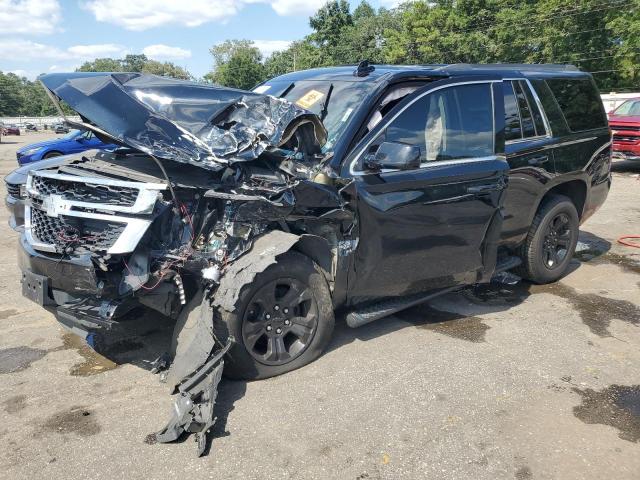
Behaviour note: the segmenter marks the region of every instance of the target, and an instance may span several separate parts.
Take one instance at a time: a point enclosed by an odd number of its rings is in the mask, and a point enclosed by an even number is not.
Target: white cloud
[[[174,47],[161,44],[156,44],[145,47],[141,52],[148,57],[155,60],[173,60],[190,58],[193,53],[189,50],[178,47]]]
[[[88,0],[82,5],[93,14],[98,21],[115,24],[130,30],[143,30],[164,25],[175,24],[190,27],[195,27],[211,21],[223,21],[237,13],[242,4],[242,0],[190,0],[179,2],[172,0]]]
[[[253,42],[256,47],[260,50],[262,54],[265,58],[272,54],[273,52],[285,50],[291,45],[292,41],[276,40],[254,40]]]
[[[61,20],[61,9],[58,0],[0,0],[0,35],[31,34],[50,34],[55,32],[58,28],[57,26]]]
[[[123,56],[127,51],[124,47],[113,44],[81,45],[72,46],[66,49],[61,49],[57,47],[28,40],[4,40],[0,39],[0,60],[12,60],[19,59],[23,62],[35,60],[48,60],[57,61],[74,60],[78,61],[83,60],[91,60],[97,57],[104,56]]]
[[[276,13],[281,16],[300,15],[312,15],[328,1],[326,0],[268,0],[267,3],[269,3]]]
[[[311,15],[325,4],[327,0],[190,0],[179,2],[172,0],[85,0],[81,5],[93,14],[96,20],[117,25],[130,30],[143,30],[166,25],[179,25],[189,27],[196,27],[211,22],[223,22],[239,13],[242,8],[249,4],[261,3],[270,5],[277,14],[282,16],[295,15]]]
[[[78,45],[72,46],[67,49],[67,52],[77,58],[89,58],[89,59],[105,57],[118,57],[125,54],[126,50],[123,46],[114,44],[97,44],[93,45]]]

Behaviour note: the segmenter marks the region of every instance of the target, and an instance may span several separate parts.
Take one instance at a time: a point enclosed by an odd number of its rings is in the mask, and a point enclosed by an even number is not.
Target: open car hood
[[[38,78],[62,114],[60,99],[81,116],[82,122],[69,121],[65,116],[66,122],[73,127],[92,130],[101,138],[165,159],[188,163],[209,169],[218,170],[231,163],[253,160],[269,149],[285,146],[318,153],[326,140],[326,130],[317,116],[283,99],[235,89],[138,73],[105,73],[78,72],[49,74]]]

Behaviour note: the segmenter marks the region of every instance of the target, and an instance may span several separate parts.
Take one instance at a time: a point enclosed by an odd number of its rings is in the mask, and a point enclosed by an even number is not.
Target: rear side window
[[[450,87],[435,91],[416,101],[387,127],[385,141],[405,143],[421,147],[422,162],[489,156],[494,154],[493,107],[491,85],[487,84],[472,84]]]
[[[534,96],[527,82],[518,80],[504,81],[503,85],[505,116],[505,141],[523,139],[546,135],[547,133],[542,115]]]
[[[573,131],[580,131],[603,127],[607,126],[607,122],[601,99],[594,85],[590,79],[564,79],[551,79],[547,80],[547,84],[554,95],[570,129]]]
[[[513,140],[522,138],[522,133],[520,121],[520,116],[512,83],[512,82],[506,80],[503,84],[504,107],[505,113],[505,140]]]

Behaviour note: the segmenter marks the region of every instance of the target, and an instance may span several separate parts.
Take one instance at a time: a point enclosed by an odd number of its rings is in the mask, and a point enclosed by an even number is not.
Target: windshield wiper
[[[327,95],[322,108],[319,116],[321,121],[325,121],[324,120],[328,112],[328,106],[334,86],[333,83],[331,83],[327,93]]]

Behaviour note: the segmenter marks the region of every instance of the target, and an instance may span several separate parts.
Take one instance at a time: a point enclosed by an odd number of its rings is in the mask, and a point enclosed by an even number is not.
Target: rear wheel
[[[236,342],[230,351],[225,366],[225,374],[231,378],[252,379],[268,378],[296,369],[309,363],[319,357],[330,341],[334,325],[333,309],[329,290],[323,274],[310,258],[296,252],[288,252],[278,258],[278,262],[257,275],[252,282],[243,286],[239,291],[234,312],[228,312],[222,309],[214,314],[214,326],[217,336],[224,338],[229,334],[234,336]]]
[[[557,280],[565,274],[571,261],[577,242],[579,230],[579,218],[575,207],[569,198],[562,195],[553,195],[544,201],[535,216],[525,242],[520,248],[520,253],[523,263],[518,272],[523,277],[540,284],[549,283]]]

